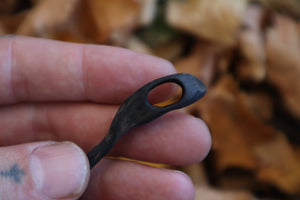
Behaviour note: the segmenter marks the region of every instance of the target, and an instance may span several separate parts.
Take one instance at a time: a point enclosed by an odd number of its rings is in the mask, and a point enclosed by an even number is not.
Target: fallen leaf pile
[[[173,0],[27,0],[0,0],[0,34],[15,34],[54,39],[73,42],[103,44],[118,46],[165,58],[173,62],[179,72],[191,73],[203,80],[209,89],[206,96],[200,101],[184,110],[203,119],[209,126],[212,136],[213,144],[211,153],[203,163],[180,168],[192,177],[196,187],[196,199],[209,200],[213,199],[236,200],[265,199],[300,199],[300,193],[300,21],[300,0],[294,0]]]

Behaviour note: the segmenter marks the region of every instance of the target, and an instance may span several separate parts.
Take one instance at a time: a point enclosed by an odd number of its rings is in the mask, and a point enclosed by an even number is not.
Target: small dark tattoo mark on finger
[[[4,171],[0,171],[0,176],[3,177],[11,178],[13,180],[17,183],[20,183],[23,175],[25,175],[25,172],[21,169],[19,168],[18,164],[14,164],[10,169]]]

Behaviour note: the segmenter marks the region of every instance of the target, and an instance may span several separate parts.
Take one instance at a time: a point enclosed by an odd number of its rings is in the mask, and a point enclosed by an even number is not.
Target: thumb
[[[4,147],[0,147],[0,200],[30,200],[34,199],[43,200],[67,199],[69,200],[78,199],[86,188],[89,177],[89,166],[87,158],[84,152],[76,145],[70,142],[63,142],[59,143],[53,142],[39,142],[33,143]]]

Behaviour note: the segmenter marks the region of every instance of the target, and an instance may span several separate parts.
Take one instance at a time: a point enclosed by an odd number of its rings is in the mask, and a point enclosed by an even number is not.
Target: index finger
[[[162,76],[168,75],[176,71],[168,61],[151,56],[138,53],[125,49],[100,45],[91,45],[77,44],[26,37],[18,37],[4,37],[0,39],[0,104],[5,104],[26,101],[90,101],[116,104],[121,102],[135,90],[147,82]]]

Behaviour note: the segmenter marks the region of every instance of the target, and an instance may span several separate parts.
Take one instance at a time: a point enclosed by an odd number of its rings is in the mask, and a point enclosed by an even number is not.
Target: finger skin
[[[0,38],[0,104],[6,104],[27,101],[90,101],[114,104],[120,103],[137,89],[146,83],[157,78],[177,72],[168,61],[128,50],[120,48],[107,46],[75,44],[63,42],[17,36]],[[164,90],[161,94],[162,95],[168,91]]]
[[[10,145],[38,140],[68,140],[74,142],[87,152],[103,139],[117,110],[117,106],[107,106],[95,104],[81,103],[71,104],[64,103],[60,104],[29,104],[9,106],[0,109],[0,126],[3,128],[0,137],[0,145]],[[184,165],[199,162],[207,155],[211,145],[210,135],[207,126],[199,119],[176,111],[167,114],[154,121],[126,133],[112,151],[110,155],[127,157],[140,160],[177,165]]]
[[[103,138],[120,103],[142,85],[156,78],[170,74],[175,73],[173,66],[167,61],[127,50],[113,47],[74,44],[26,37],[0,38],[0,125],[1,129],[0,138],[0,145],[9,145],[33,141],[46,140],[71,140],[87,151]],[[147,125],[134,130],[126,134],[112,151],[111,155],[129,157],[142,160],[172,164],[186,164],[200,161],[208,152],[210,145],[210,138],[207,126],[197,119],[174,111]],[[94,172],[87,194],[103,195],[107,199],[161,199],[194,199],[194,194],[192,185],[186,177],[166,170],[156,169],[129,162],[104,161]],[[17,155],[3,151],[3,157],[11,156],[21,162],[20,167],[25,170],[30,167],[26,163],[26,157],[33,149],[22,147],[22,153]],[[19,192],[26,188],[29,193],[22,196],[31,199],[42,199],[36,193],[32,192],[33,184],[29,182],[29,176],[24,177],[23,181],[28,181],[28,184],[16,187]],[[170,92],[167,87],[152,96],[164,99]],[[9,194],[5,193],[7,198],[18,199],[15,195],[23,193]],[[117,185],[123,192],[115,191],[113,185]],[[15,147],[4,147],[9,148],[14,152]],[[13,191],[2,188],[3,191]],[[103,180],[100,184],[98,180]],[[83,196],[87,198],[92,196]]]
[[[150,162],[154,162],[175,165],[187,165],[201,162],[207,155],[211,146],[211,139],[209,131],[205,123],[200,119],[179,112],[173,111],[160,118],[145,125],[137,128],[126,134],[123,137],[113,150],[112,155],[122,155],[122,156]]]
[[[89,167],[87,159],[78,147],[71,143],[57,143],[49,141],[50,142],[43,142],[31,143],[13,146],[3,147],[0,148],[0,199],[7,200],[54,200],[59,199],[74,200],[79,198],[87,186],[89,175]],[[50,164],[53,160],[58,162],[52,163],[46,172],[41,170],[40,166],[43,164]],[[36,157],[38,151],[40,155],[45,155],[42,162],[38,166],[36,161],[42,161]],[[61,149],[66,150],[57,154]],[[46,193],[42,188],[47,188]],[[53,196],[58,195],[57,198],[52,198]],[[57,174],[57,172],[62,172],[64,173]],[[48,194],[52,194],[51,198]],[[68,174],[67,172],[73,172]],[[65,196],[59,196],[63,194]]]
[[[0,38],[0,55],[3,60],[0,65],[0,82],[6,87],[0,87],[0,102],[7,103],[26,100],[39,101],[56,101],[63,100],[70,101],[94,99],[94,100],[115,103],[122,101],[129,92],[142,83],[154,77],[174,72],[174,68],[166,61],[119,48],[90,45],[83,45],[23,37]],[[36,104],[32,102],[27,104],[1,105],[0,110],[0,121],[1,129],[0,144],[7,145],[43,140],[70,140],[80,145],[85,151],[89,150],[102,139],[107,131],[118,106],[98,105],[63,103],[56,104],[50,103],[40,103]],[[129,157],[143,159],[148,161],[165,162],[172,164],[185,164],[201,160],[208,151],[210,143],[207,127],[200,121],[185,115],[181,117],[176,113],[176,126],[172,126],[172,120],[161,120],[168,119],[163,117],[146,128],[138,129],[137,134],[127,134],[129,139],[125,142],[120,141],[120,145],[113,151],[113,155],[124,155]],[[90,74],[92,78],[83,79],[83,72]],[[149,133],[149,128],[157,134],[154,138]],[[148,152],[154,152],[150,156]],[[156,146],[160,147],[153,150]],[[84,93],[82,89],[84,84]]]
[[[96,196],[106,200],[169,200],[194,200],[195,194],[193,184],[189,178],[182,174],[171,170],[155,168],[131,162],[105,159],[100,163],[102,164],[96,166],[95,170],[92,171],[91,178],[89,186],[81,199],[90,200],[95,198]]]

